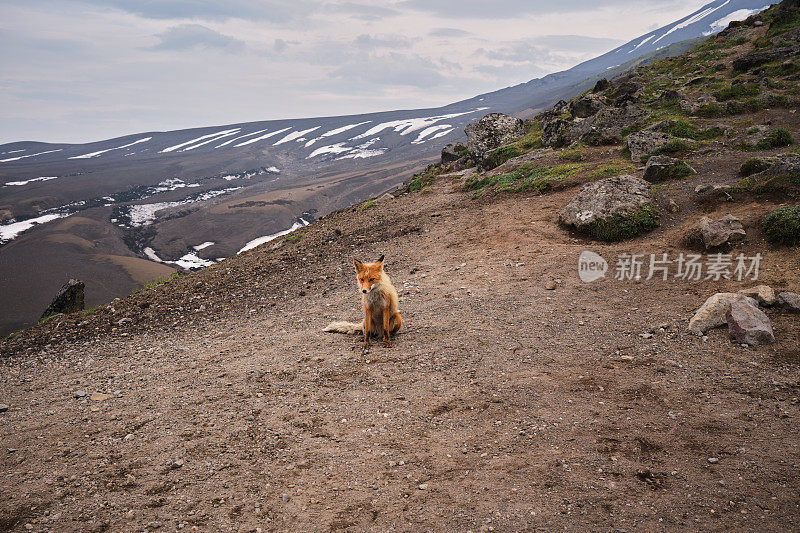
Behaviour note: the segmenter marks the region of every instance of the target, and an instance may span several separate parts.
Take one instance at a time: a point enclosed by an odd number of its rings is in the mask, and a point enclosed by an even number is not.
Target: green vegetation
[[[719,127],[712,127],[700,130],[694,123],[682,118],[667,119],[667,123],[661,130],[675,137],[697,140],[708,140],[720,137],[724,134],[724,130]]]
[[[695,114],[702,117],[708,118],[721,117],[726,115],[727,111],[717,104],[715,103],[706,103],[700,105],[697,110]]]
[[[369,199],[360,206],[360,211],[364,211],[374,206],[376,202],[375,201],[374,199]]]
[[[564,161],[577,162],[583,160],[584,156],[584,152],[581,146],[570,149],[565,149],[560,152],[557,157],[559,161]]]
[[[162,277],[155,280],[147,283],[141,288],[133,292],[132,294],[136,294],[142,292],[144,292],[156,287],[170,282],[185,276],[189,274],[182,272],[174,272],[168,276]]]
[[[604,164],[592,171],[591,175],[592,179],[597,180],[616,176],[633,170],[633,166],[628,164],[606,163],[608,164]]]
[[[780,147],[788,146],[794,143],[794,142],[791,132],[785,128],[779,127],[770,131],[763,140],[756,144],[756,148],[763,150]]]
[[[584,166],[577,164],[569,164],[549,166],[535,167],[529,162],[514,171],[509,173],[485,176],[479,179],[468,180],[465,186],[467,190],[471,190],[476,192],[473,197],[477,196],[487,189],[496,185],[496,192],[517,192],[524,191],[542,194],[553,188],[556,184],[560,184],[580,170]]]
[[[304,234],[300,233],[291,233],[283,237],[284,242],[291,243],[295,243],[299,241],[300,241]]]
[[[655,179],[662,181],[683,179],[693,174],[694,170],[684,161],[680,161],[680,162],[665,169],[659,169],[660,171],[656,173]]]
[[[660,213],[655,205],[651,203],[647,203],[627,215],[621,215],[605,221],[596,221],[585,230],[592,236],[597,239],[605,241],[617,241],[634,237],[645,233],[651,231],[660,225]]]
[[[694,148],[693,144],[683,139],[672,139],[660,148],[654,151],[651,155],[670,155],[688,152]]]
[[[40,319],[37,323],[37,325],[42,325],[57,317],[63,316],[63,313],[55,313],[50,315],[49,315]]]
[[[790,246],[800,246],[800,205],[792,207],[786,207],[780,208],[767,216],[763,225],[763,230],[766,236],[767,240],[775,244]]]
[[[750,158],[743,163],[740,167],[740,175],[747,177],[752,175],[763,171],[767,169],[770,165],[759,158]]]
[[[741,180],[732,190],[732,192],[749,193],[783,192],[800,186],[800,172],[796,172],[791,174],[778,174],[767,176],[762,176],[758,174],[751,175]]]
[[[83,316],[86,317],[90,316],[99,310],[102,306],[100,305],[95,305],[83,311]]]
[[[409,191],[413,192],[417,191],[430,184],[435,176],[441,172],[441,166],[433,164],[429,166],[423,171],[414,175],[409,185]]]
[[[719,101],[725,101],[747,97],[755,96],[761,93],[761,88],[759,85],[752,83],[744,83],[742,84],[737,84],[729,85],[713,93],[713,96]]]

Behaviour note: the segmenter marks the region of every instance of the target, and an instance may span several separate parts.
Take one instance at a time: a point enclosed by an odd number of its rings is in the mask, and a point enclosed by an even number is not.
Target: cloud
[[[202,48],[219,49],[228,52],[238,52],[243,50],[245,46],[243,41],[220,33],[199,24],[185,24],[171,27],[161,34],[156,35],[161,41],[152,48],[158,50],[186,50]]]
[[[428,59],[415,55],[392,53],[376,56],[359,56],[357,60],[348,63],[337,68],[330,73],[331,78],[345,80],[351,85],[364,84],[387,87],[396,86],[405,86],[421,88],[429,88],[439,86],[448,83],[448,77],[441,72],[441,68]]]
[[[165,20],[176,19],[225,20],[233,18],[264,20],[283,22],[298,18],[304,18],[309,12],[314,3],[308,0],[293,0],[289,2],[278,0],[261,0],[257,1],[247,0],[157,0],[64,0],[64,4],[87,4],[106,9],[110,7],[145,18]],[[46,4],[48,0],[27,0],[32,4]]]
[[[577,35],[544,35],[532,39],[532,41],[539,45],[556,50],[582,52],[600,50],[610,50],[626,42],[620,39],[606,38],[601,38]]]
[[[354,41],[354,43],[358,48],[368,50],[374,50],[380,48],[390,48],[394,49],[401,48],[409,48],[411,45],[411,40],[401,35],[374,36],[366,34],[360,34]]]

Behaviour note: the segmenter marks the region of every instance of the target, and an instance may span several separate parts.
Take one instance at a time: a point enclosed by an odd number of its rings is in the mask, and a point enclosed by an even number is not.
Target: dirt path
[[[147,308],[148,320],[121,301],[114,319],[132,315],[135,326],[96,336],[53,330],[54,346],[43,346],[36,356],[6,358],[0,371],[0,401],[11,407],[0,415],[0,530],[67,531],[201,530],[206,531],[317,531],[721,530],[788,531],[800,529],[798,381],[799,318],[771,310],[777,345],[746,349],[730,342],[724,329],[711,332],[706,342],[685,332],[686,320],[708,294],[745,284],[673,281],[581,283],[576,272],[577,255],[587,247],[609,258],[625,251],[676,252],[669,226],[633,243],[603,246],[579,243],[553,223],[574,190],[531,199],[516,195],[477,202],[457,190],[456,181],[442,180],[427,195],[413,194],[367,210],[337,213],[310,227],[299,242],[271,251],[269,245],[180,282],[197,284],[197,299],[177,302],[165,312]],[[350,258],[373,259],[385,252],[388,272],[401,293],[404,330],[392,348],[377,346],[362,356],[357,339],[320,332],[328,320],[360,317]],[[777,288],[798,290],[799,258],[786,252],[767,253],[761,279]],[[170,298],[169,286],[152,293],[156,303]],[[763,251],[763,243],[751,242],[745,252]],[[91,400],[91,393],[109,393],[107,400]],[[556,290],[544,289],[549,280],[559,280]],[[63,344],[58,335],[78,337]]]

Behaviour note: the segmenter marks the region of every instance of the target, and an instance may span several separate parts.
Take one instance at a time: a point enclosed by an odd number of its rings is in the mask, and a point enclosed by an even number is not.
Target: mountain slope
[[[0,313],[0,333],[31,323],[64,281],[71,277],[86,278],[88,305],[93,305],[130,292],[157,273],[169,272],[171,268],[199,267],[235,254],[249,244],[394,187],[438,154],[441,144],[463,139],[463,127],[488,112],[503,111],[529,116],[537,110],[583,90],[592,78],[625,70],[640,61],[683,51],[685,39],[716,30],[714,23],[721,17],[758,7],[758,1],[714,1],[699,12],[562,73],[439,108],[296,120],[265,121],[167,132],[147,132],[82,145],[18,142],[0,146],[0,253],[0,289],[12,303]]]

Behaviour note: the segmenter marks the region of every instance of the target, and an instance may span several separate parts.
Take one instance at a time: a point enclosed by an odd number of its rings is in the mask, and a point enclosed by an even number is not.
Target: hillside
[[[797,165],[800,7],[787,0],[674,58],[663,59],[607,81],[522,123],[503,118],[516,132],[493,146],[477,134],[387,196],[381,196],[323,216],[304,228],[196,272],[172,277],[127,297],[84,312],[55,316],[0,343],[0,422],[3,428],[1,527],[13,531],[192,530],[468,531],[579,530],[797,530],[800,526],[799,319],[789,306],[765,306],[775,343],[751,346],[731,340],[726,327],[691,333],[688,320],[710,295],[764,285],[781,294],[800,292],[800,184]],[[360,305],[351,258],[374,259],[383,254],[399,296],[404,325],[391,348],[376,345],[364,355],[358,338],[321,333],[330,320],[359,318]],[[615,279],[616,257],[713,253],[762,257],[758,279]],[[612,224],[572,225],[563,213],[584,190],[625,175],[649,179],[642,211],[618,212]],[[739,220],[746,236],[708,247],[702,218],[719,221],[728,214]],[[606,279],[581,282],[577,261],[585,250],[610,260]],[[776,211],[797,213],[780,227],[770,223]]]
[[[528,117],[591,86],[597,76],[610,76],[652,59],[683,52],[690,41],[720,30],[719,20],[742,17],[763,6],[757,0],[715,0],[697,12],[566,71],[434,109],[401,110],[357,115],[247,122],[186,130],[142,132],[85,144],[18,142],[0,145],[0,289],[9,304],[0,311],[0,335],[34,323],[63,282],[73,277],[85,280],[88,306],[106,303],[176,269],[199,268],[239,252],[251,242],[397,187],[406,177],[437,158],[441,143],[463,141],[463,128],[487,112],[500,111]]]

